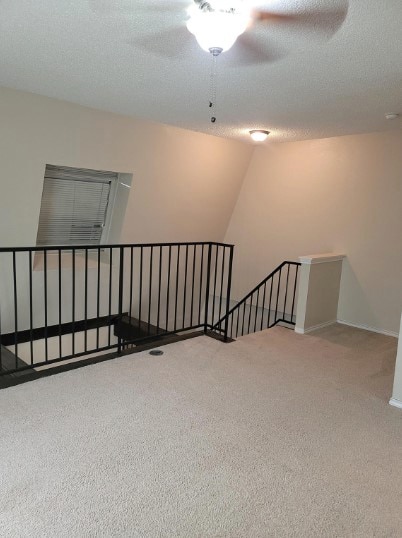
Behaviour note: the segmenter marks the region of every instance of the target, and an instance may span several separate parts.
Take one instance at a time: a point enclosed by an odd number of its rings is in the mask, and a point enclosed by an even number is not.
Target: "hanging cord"
[[[222,49],[212,49],[210,50],[212,58],[211,68],[210,83],[210,96],[209,107],[211,110],[211,122],[215,124],[217,117],[217,59]]]

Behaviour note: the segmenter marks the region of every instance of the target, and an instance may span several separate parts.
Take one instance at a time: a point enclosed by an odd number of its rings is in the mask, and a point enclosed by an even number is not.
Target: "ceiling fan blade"
[[[90,8],[93,12],[105,15],[134,15],[139,13],[143,14],[148,12],[161,14],[180,12],[180,8],[185,9],[188,3],[186,0],[171,0],[168,2],[160,0],[152,3],[148,2],[135,2],[132,0],[87,0]]]
[[[232,48],[228,51],[222,54],[222,62],[234,67],[244,65],[255,65],[265,63],[273,63],[285,57],[289,53],[285,49],[280,47],[272,42],[268,43],[266,39],[264,38],[263,42],[251,33],[246,33],[240,36]]]
[[[140,2],[136,5],[143,11],[162,13],[168,13],[177,12],[181,10],[185,10],[188,8],[189,2],[188,0],[169,0],[168,2],[165,0],[153,0],[152,3],[148,1]]]
[[[284,27],[292,31],[301,30],[330,37],[339,29],[345,20],[348,12],[349,4],[347,0],[338,0],[335,6],[333,5],[327,8],[323,8],[303,6],[292,12],[276,12],[265,9],[255,9],[252,13],[252,17],[257,23],[270,24],[274,26]]]
[[[130,43],[135,46],[157,56],[172,58],[178,58],[194,54],[194,48],[200,48],[196,44],[195,40],[186,27],[180,26],[173,28],[163,30],[156,35],[152,35],[142,36],[138,38],[131,39]]]

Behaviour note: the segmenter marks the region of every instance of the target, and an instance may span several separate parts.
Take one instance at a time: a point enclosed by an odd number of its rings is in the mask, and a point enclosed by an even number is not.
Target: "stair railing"
[[[227,312],[213,327],[213,331],[223,334],[226,340],[232,339],[269,328],[281,323],[295,326],[295,308],[298,274],[300,262],[284,261],[252,290],[231,308]]]
[[[170,335],[175,335],[190,331],[219,334],[225,341],[284,322],[293,326],[298,271],[300,263],[285,261],[239,302],[231,307],[233,245],[215,242],[184,243],[130,244],[0,248],[0,377],[49,366],[73,359],[113,352],[121,353],[127,345],[142,345]]]
[[[153,342],[163,337],[189,331],[208,332],[226,311],[230,296],[233,253],[233,245],[215,242],[180,242],[168,243],[58,246],[0,248],[0,377],[52,365],[68,360],[114,352],[121,353],[126,346]],[[210,295],[218,299],[220,304],[210,300]],[[226,297],[224,306],[222,297]]]

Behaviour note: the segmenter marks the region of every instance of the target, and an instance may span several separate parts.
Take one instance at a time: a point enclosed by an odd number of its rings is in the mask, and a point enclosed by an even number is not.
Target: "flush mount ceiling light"
[[[240,35],[246,31],[250,21],[250,11],[241,7],[231,7],[232,1],[223,0],[199,1],[195,0],[195,5],[189,9],[190,18],[187,22],[187,28],[196,38],[201,48],[215,55],[219,54],[230,49]]]
[[[249,131],[251,138],[256,142],[261,142],[265,141],[270,133],[269,131],[265,130],[252,130],[250,131]]]

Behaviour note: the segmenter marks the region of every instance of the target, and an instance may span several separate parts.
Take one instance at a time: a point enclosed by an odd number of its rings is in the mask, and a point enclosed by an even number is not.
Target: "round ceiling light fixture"
[[[265,130],[250,130],[249,133],[254,142],[264,142],[267,138],[270,133],[269,131]]]
[[[399,114],[395,113],[389,113],[385,115],[385,118],[388,120],[395,120],[399,118]]]

